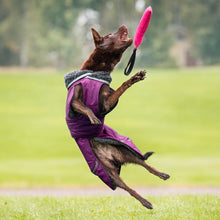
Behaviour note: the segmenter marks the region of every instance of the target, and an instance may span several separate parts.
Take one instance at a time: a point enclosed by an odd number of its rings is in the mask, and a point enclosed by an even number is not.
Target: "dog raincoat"
[[[101,114],[99,107],[99,96],[100,90],[103,84],[110,84],[111,80],[110,73],[106,72],[94,72],[90,70],[82,70],[80,71],[74,71],[66,74],[64,78],[66,87],[68,91],[66,103],[66,122],[69,129],[71,135],[75,140],[79,147],[92,173],[96,175],[106,184],[112,189],[115,190],[116,186],[98,159],[94,154],[91,147],[89,139],[91,138],[102,143],[106,143],[111,144],[115,146],[122,145],[142,159],[144,159],[143,155],[130,139],[129,137],[123,136],[119,134],[111,128],[104,124],[105,115]],[[74,93],[74,89],[77,84],[82,84],[83,94],[83,103],[93,111],[96,116],[103,123],[100,125],[92,125],[88,117],[85,115],[77,113],[72,109],[71,102]],[[112,88],[112,92],[114,91]]]

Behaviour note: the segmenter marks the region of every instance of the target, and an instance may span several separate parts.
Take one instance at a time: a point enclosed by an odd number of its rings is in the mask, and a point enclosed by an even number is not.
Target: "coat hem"
[[[124,147],[130,151],[134,154],[140,159],[144,160],[144,156],[139,153],[130,147],[126,144],[122,142],[116,140],[112,138],[103,138],[95,137],[94,140],[101,143],[113,145],[119,146],[123,146]]]

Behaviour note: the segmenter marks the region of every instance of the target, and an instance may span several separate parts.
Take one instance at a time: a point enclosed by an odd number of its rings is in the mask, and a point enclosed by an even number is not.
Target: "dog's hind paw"
[[[170,178],[170,175],[169,175],[165,173],[161,173],[159,176],[161,179],[166,180]]]
[[[145,200],[142,202],[142,204],[143,206],[149,209],[153,209],[153,207],[151,203],[149,201]]]

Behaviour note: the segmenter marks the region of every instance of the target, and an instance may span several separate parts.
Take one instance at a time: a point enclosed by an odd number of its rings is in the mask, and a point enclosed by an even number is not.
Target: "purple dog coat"
[[[125,147],[131,151],[142,160],[144,157],[137,147],[133,143],[128,137],[120,135],[115,131],[109,127],[104,124],[104,119],[105,115],[101,114],[99,108],[99,96],[100,90],[103,84],[110,84],[111,80],[110,73],[104,72],[95,72],[88,70],[83,70],[81,71],[76,71],[66,74],[65,79],[66,88],[68,89],[66,104],[66,122],[69,129],[71,135],[75,140],[79,147],[92,173],[96,175],[106,184],[115,191],[116,187],[112,180],[98,159],[94,154],[91,148],[89,139],[91,138],[102,143],[107,143],[116,146],[120,145]],[[73,110],[71,106],[71,101],[74,93],[74,89],[77,84],[81,84],[83,89],[83,103],[93,111],[96,116],[103,123],[100,125],[92,125],[88,117],[82,114],[77,113]]]

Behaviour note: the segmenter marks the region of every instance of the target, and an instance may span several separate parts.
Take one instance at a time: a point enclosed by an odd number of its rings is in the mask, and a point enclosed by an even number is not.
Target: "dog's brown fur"
[[[91,146],[94,153],[108,173],[116,186],[128,191],[131,195],[137,199],[147,208],[152,209],[152,204],[126,185],[119,176],[121,164],[132,163],[141,165],[151,173],[165,180],[169,178],[169,174],[162,173],[146,164],[144,160],[140,159],[133,153],[124,147],[122,146],[116,146],[100,143],[91,138],[90,140]],[[119,28],[117,32],[113,34],[109,34],[105,36],[100,36],[98,32],[94,29],[91,29],[94,38],[95,48],[87,60],[85,61],[80,69],[82,70],[86,69],[94,71],[103,71],[112,72],[115,66],[120,60],[124,51],[132,44],[132,39],[127,39],[127,29],[124,25]],[[135,83],[145,79],[146,71],[140,71],[128,80],[123,83],[114,93],[111,92],[109,86],[105,84],[101,88],[99,100],[101,105],[101,112],[104,113],[108,112],[117,102],[119,98],[125,91],[127,89]],[[92,124],[100,124],[101,122],[87,106],[82,102],[82,86],[80,84],[75,87],[74,94],[71,104],[74,110],[74,111],[88,116]],[[145,154],[145,161],[150,156],[153,152],[149,152]]]

